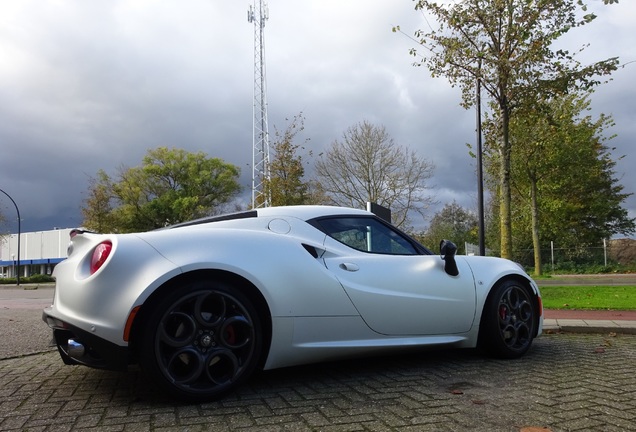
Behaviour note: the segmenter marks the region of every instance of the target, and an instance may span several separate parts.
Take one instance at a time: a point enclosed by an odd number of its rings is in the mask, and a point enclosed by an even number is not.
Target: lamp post
[[[478,173],[478,203],[479,237],[479,252],[480,256],[485,256],[485,232],[484,209],[483,173],[482,127],[481,114],[481,75],[482,59],[480,55],[478,63],[478,71],[479,75],[476,81],[476,131],[478,163],[477,169]]]
[[[20,249],[21,227],[21,221],[19,209],[16,203],[12,197],[8,193],[1,189],[0,188],[0,192],[1,192],[9,198],[15,207],[17,213],[18,223],[18,227],[17,250],[17,267],[16,276],[17,286],[20,286]]]

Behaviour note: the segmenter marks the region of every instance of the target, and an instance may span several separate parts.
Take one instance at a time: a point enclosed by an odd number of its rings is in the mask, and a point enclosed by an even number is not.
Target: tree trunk
[[[539,276],[542,274],[541,257],[541,253],[539,237],[539,215],[537,199],[537,180],[531,177],[531,216],[532,234],[534,257],[535,272],[534,272],[535,276]]]
[[[500,188],[501,192],[500,199],[500,224],[501,246],[501,258],[512,259],[512,234],[511,211],[511,186],[510,182],[511,160],[511,152],[509,136],[510,111],[505,101],[501,103],[502,126],[502,141],[500,145]]]

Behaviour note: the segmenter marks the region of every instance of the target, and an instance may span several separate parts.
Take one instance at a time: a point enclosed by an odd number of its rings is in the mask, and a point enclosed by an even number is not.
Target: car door
[[[459,276],[449,276],[444,270],[444,262],[439,255],[424,255],[413,246],[412,242],[392,227],[373,218],[357,217],[345,217],[321,222],[326,233],[324,261],[327,268],[335,274],[353,303],[369,327],[379,333],[389,335],[434,335],[463,333],[471,328],[475,315],[476,292],[472,273],[467,263],[458,256],[457,263],[459,270]]]

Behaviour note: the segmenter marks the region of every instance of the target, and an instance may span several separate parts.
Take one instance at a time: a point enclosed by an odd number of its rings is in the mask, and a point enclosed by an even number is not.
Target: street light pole
[[[16,276],[17,286],[20,286],[20,249],[21,227],[21,219],[19,209],[16,203],[12,197],[8,193],[1,189],[0,191],[8,197],[11,201],[15,207],[17,213],[18,221],[18,227],[17,250],[17,267]]]
[[[482,125],[481,116],[481,74],[482,60],[480,56],[478,66],[478,70],[479,76],[477,77],[476,88],[476,130],[478,165],[477,169],[478,173],[478,209],[479,231],[479,252],[480,256],[485,256],[485,232],[484,209],[483,173]]]

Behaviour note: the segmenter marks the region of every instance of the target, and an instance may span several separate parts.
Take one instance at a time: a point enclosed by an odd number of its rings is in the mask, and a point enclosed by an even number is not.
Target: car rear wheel
[[[222,283],[205,281],[172,286],[171,292],[155,305],[145,320],[138,344],[140,365],[148,377],[171,395],[190,401],[202,401],[214,399],[234,389],[252,373],[258,361],[262,344],[262,330],[257,312],[248,298],[239,291]]]
[[[528,287],[514,280],[508,280],[494,287],[486,303],[482,319],[480,337],[480,346],[494,356],[502,358],[516,358],[522,356],[530,347],[536,332],[537,312],[531,293]]]

